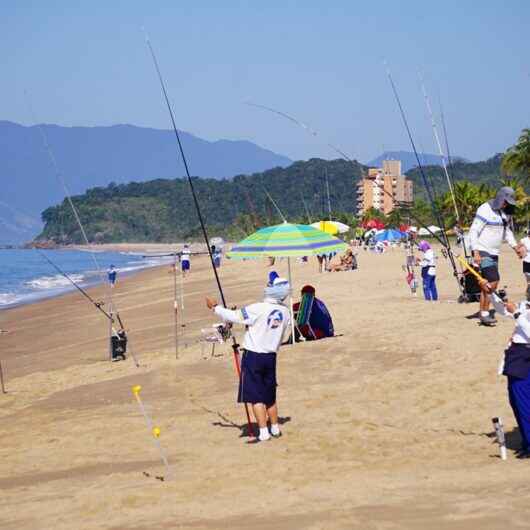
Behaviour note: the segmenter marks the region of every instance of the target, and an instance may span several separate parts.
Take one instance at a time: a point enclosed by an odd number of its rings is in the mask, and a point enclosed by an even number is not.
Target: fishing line
[[[301,127],[314,137],[318,136],[318,133],[306,124],[298,120],[292,116],[284,112],[259,104],[254,103],[249,101],[245,101],[244,104],[272,112],[285,118]],[[337,147],[331,143],[325,142],[328,147],[329,147],[339,154],[344,158],[351,161],[346,154]]]
[[[318,133],[302,122],[296,119],[290,115],[284,112],[276,110],[270,107],[249,102],[243,102],[248,105],[269,111],[287,119],[296,124],[308,132],[313,136],[317,136]],[[430,230],[427,224],[421,221],[421,219],[416,216],[410,215],[422,229],[423,228],[444,247],[447,247],[446,242],[439,237],[436,233]],[[340,155],[342,159],[354,165],[355,161],[340,149],[327,142],[326,145],[332,148]],[[377,185],[383,193],[395,200],[393,194],[386,190],[383,185]],[[322,214],[325,215],[324,198],[322,193],[321,200]],[[400,203],[395,202],[400,206]]]
[[[187,161],[176,124],[173,111],[170,103],[165,85],[154,50],[147,34],[144,29],[145,39],[153,61],[170,117],[179,150],[185,169],[202,232],[206,245],[212,268],[221,299],[223,307],[227,308],[226,301],[214,260],[208,235],[199,204],[191,177]],[[241,370],[239,360],[239,347],[234,336],[232,334],[232,347],[234,355],[234,359],[239,379],[241,382]],[[251,437],[253,432],[248,405],[248,404],[244,403],[248,426],[248,433]]]
[[[29,92],[24,92],[31,116],[40,132],[44,147],[48,154],[53,169],[59,182],[62,186],[75,218],[84,239],[101,280],[103,284],[107,284],[106,287],[110,310],[110,315],[99,306],[103,303],[96,303],[83,289],[78,286],[76,282],[63,271],[62,271],[40,250],[40,254],[73,285],[77,289],[86,297],[103,313],[113,322],[113,308],[115,304],[112,298],[112,293],[110,285],[106,283],[104,274],[89,241],[85,230],[77,209],[74,204],[62,173],[59,168],[56,158],[49,142],[47,134],[41,124],[37,122],[36,116],[30,99]],[[123,331],[124,327],[117,306],[115,315]],[[130,345],[129,349],[137,367],[140,367]],[[109,336],[109,344],[111,341],[111,336]]]
[[[103,273],[94,252],[93,252],[77,210],[72,200],[71,195],[61,171],[60,170],[56,158],[48,140],[48,137],[41,124],[37,122],[36,116],[28,93],[26,90],[24,93],[26,97],[31,116],[37,127],[41,135],[44,147],[47,152],[53,169],[59,182],[63,188],[66,197],[72,209],[75,218],[84,239],[91,253],[92,258],[98,272],[103,280]]]

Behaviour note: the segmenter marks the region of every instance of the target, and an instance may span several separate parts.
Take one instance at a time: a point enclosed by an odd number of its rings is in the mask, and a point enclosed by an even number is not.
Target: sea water
[[[75,282],[84,287],[107,281],[106,270],[113,264],[118,272],[118,282],[121,275],[128,274],[138,270],[170,262],[172,258],[150,257],[145,258],[139,253],[99,252],[93,253],[88,251],[70,250],[46,250],[38,251],[34,249],[0,249],[0,310],[44,298],[56,296],[75,289],[71,282],[44,259],[43,253]]]

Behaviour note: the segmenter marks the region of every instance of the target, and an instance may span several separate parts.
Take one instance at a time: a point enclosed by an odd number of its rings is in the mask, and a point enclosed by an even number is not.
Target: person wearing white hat
[[[212,310],[225,321],[245,325],[246,329],[243,341],[243,354],[241,366],[241,374],[238,392],[238,402],[251,403],[259,428],[259,437],[254,441],[266,441],[281,436],[278,420],[278,411],[276,399],[276,357],[286,331],[290,325],[290,316],[289,309],[283,303],[290,293],[290,284],[286,279],[275,276],[265,289],[263,302],[254,303],[237,310],[231,310],[219,305],[215,299],[207,297],[206,302],[208,308]],[[267,419],[271,420],[270,433],[267,426]]]

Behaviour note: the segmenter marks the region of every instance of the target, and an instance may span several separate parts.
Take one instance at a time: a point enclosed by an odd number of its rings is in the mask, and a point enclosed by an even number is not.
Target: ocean
[[[36,249],[0,249],[0,310],[59,295],[76,289],[66,278],[53,268]],[[171,262],[171,258],[143,258],[141,253],[97,252],[93,255],[104,274],[103,279],[99,272],[92,253],[87,251],[71,250],[42,250],[45,255],[82,287],[93,285],[106,281],[106,271],[110,265],[114,265],[118,272],[118,282],[121,275],[132,273],[139,270]]]

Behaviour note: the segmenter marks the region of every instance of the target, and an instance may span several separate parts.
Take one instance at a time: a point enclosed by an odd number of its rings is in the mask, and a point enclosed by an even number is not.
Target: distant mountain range
[[[402,151],[386,151],[376,158],[368,162],[367,165],[371,167],[381,167],[383,160],[400,160],[402,164],[402,173],[405,173],[411,169],[418,166],[414,152]],[[419,153],[420,162],[422,166],[431,166],[442,165],[442,158],[438,155],[427,153]],[[453,162],[460,161],[467,162],[467,160],[461,157],[452,157]]]
[[[176,149],[175,139],[173,131],[145,128],[128,125],[118,125],[106,127],[63,127],[55,125],[42,125],[71,194],[78,194],[96,186],[106,186],[112,182],[119,184],[135,181],[140,182],[157,178],[173,178],[183,176],[185,170]],[[0,210],[0,244],[19,242],[32,238],[41,227],[40,214],[46,208],[61,201],[65,194],[50,163],[48,154],[44,148],[40,132],[37,126],[26,127],[12,122],[0,121],[0,180],[2,184],[0,199],[4,205]],[[291,160],[248,141],[221,140],[210,142],[185,132],[180,133],[192,175],[219,179],[262,171],[275,167],[285,167],[291,164]]]

